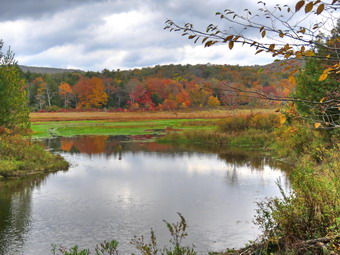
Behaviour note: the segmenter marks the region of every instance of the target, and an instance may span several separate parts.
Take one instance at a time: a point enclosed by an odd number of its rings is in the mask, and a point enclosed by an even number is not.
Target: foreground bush
[[[282,199],[275,198],[260,202],[255,221],[261,226],[264,234],[262,238],[260,250],[265,254],[272,252],[276,252],[280,254],[321,254],[338,254],[340,250],[340,183],[339,179],[340,171],[339,135],[328,131],[311,129],[299,125],[284,127],[275,131],[276,142],[272,146],[277,155],[296,161],[296,167],[289,173],[294,193],[289,196],[284,193]]]

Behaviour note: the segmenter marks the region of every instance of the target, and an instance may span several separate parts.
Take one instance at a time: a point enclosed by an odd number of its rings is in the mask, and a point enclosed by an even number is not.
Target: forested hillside
[[[168,65],[129,70],[110,70],[105,69],[101,72],[86,72],[67,70],[63,72],[42,73],[37,69],[30,69],[41,73],[34,73],[22,68],[22,76],[26,81],[26,87],[31,111],[47,111],[93,109],[124,110],[166,110],[190,108],[245,105],[254,106],[264,106],[269,104],[270,102],[261,100],[255,95],[243,92],[247,90],[258,91],[267,95],[280,96],[288,96],[293,89],[293,85],[289,82],[287,73],[281,68],[279,62],[262,67],[258,66],[202,65]],[[278,102],[271,102],[273,104]]]

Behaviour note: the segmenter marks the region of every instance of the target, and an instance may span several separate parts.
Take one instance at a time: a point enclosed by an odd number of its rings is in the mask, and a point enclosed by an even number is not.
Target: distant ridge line
[[[67,69],[59,68],[45,67],[41,67],[29,66],[19,65],[19,67],[23,72],[27,72],[43,74],[48,74],[65,73],[81,72],[85,72],[84,71],[77,69]]]

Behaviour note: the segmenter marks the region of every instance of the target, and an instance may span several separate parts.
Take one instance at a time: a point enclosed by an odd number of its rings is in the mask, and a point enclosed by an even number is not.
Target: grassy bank
[[[34,137],[68,136],[81,135],[128,135],[163,134],[175,131],[213,130],[216,126],[216,121],[220,120],[228,116],[232,116],[248,114],[252,112],[273,112],[273,110],[265,109],[250,110],[244,109],[242,110],[221,110],[199,111],[154,112],[77,112],[55,113],[31,113],[32,128]]]
[[[36,174],[50,172],[67,169],[69,165],[61,156],[52,154],[44,149],[42,145],[37,142],[33,142],[29,139],[23,137],[19,135],[0,135],[0,180],[3,180],[7,178],[21,177]]]

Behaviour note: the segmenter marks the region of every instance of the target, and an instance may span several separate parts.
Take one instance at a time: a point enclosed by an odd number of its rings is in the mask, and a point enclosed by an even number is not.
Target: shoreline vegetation
[[[0,182],[10,179],[19,178],[40,174],[44,174],[61,170],[67,170],[69,166],[68,162],[64,160],[59,154],[53,154],[45,149],[39,142],[28,139],[18,134],[2,134],[0,137]]]

